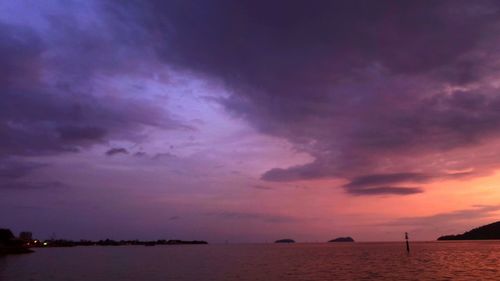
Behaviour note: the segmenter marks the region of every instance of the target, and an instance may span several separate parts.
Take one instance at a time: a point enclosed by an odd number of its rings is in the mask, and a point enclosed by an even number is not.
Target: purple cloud
[[[297,1],[150,1],[125,4],[120,1],[92,4],[93,13],[82,15],[69,12],[46,17],[48,32],[6,24],[0,25],[0,94],[3,101],[0,108],[0,157],[46,155],[81,151],[93,145],[116,140],[136,141],[144,137],[146,126],[168,129],[183,127],[158,105],[145,98],[110,94],[98,87],[100,79],[128,75],[153,77],[153,66],[169,67],[208,79],[220,80],[230,93],[229,97],[216,99],[232,115],[243,118],[262,133],[287,139],[297,151],[309,153],[314,159],[311,163],[289,167],[277,167],[264,173],[262,179],[268,181],[292,181],[335,178],[351,181],[342,187],[350,194],[407,194],[423,191],[421,184],[449,177],[453,171],[471,170],[470,176],[490,171],[500,166],[499,156],[471,160],[470,155],[484,155],[487,147],[500,141],[500,100],[493,78],[499,72],[496,31],[500,25],[498,4],[490,1],[462,2],[451,1],[402,3],[390,1],[316,1],[313,5]],[[422,174],[424,178],[406,178],[412,184],[418,183],[419,187],[408,186],[404,180],[367,178],[371,175],[407,175]],[[358,184],[363,180],[381,181],[365,185]]]
[[[144,71],[125,65],[143,48],[133,43],[127,44],[108,32],[106,28],[95,28],[95,26],[85,26],[77,22],[77,16],[69,10],[64,13],[54,12],[52,16],[42,14],[49,28],[45,30],[32,28],[33,24],[29,22],[22,26],[11,23],[0,22],[0,97],[0,158],[1,174],[10,175],[24,175],[23,169],[19,165],[30,166],[30,161],[24,164],[14,163],[8,159],[17,158],[16,162],[22,162],[23,157],[32,157],[80,152],[96,144],[105,144],[113,140],[130,141],[139,142],[145,138],[147,126],[163,129],[178,129],[184,126],[171,118],[165,108],[149,99],[124,93],[112,95],[108,93],[111,80],[105,88],[98,81],[104,77],[111,79],[122,75],[137,76],[144,75]],[[151,57],[141,56],[143,64],[151,63]],[[101,17],[95,21],[107,25]]]
[[[488,77],[494,73],[498,73],[496,47],[498,41],[493,30],[500,25],[498,4],[488,1],[471,3],[450,1],[401,3],[389,1],[364,1],[344,2],[320,1],[305,5],[300,2],[225,1],[209,2],[201,1],[179,2],[147,1],[132,7],[114,6],[114,20],[123,23],[131,21],[155,39],[154,48],[166,63],[224,81],[232,96],[219,101],[233,114],[246,119],[263,133],[285,138],[292,142],[297,150],[309,153],[316,159],[309,164],[271,169],[261,176],[264,181],[290,181],[326,178],[354,179],[373,174],[437,174],[416,182],[426,182],[448,177],[448,170],[467,168],[484,171],[500,166],[500,161],[471,162],[467,155],[454,152],[475,147],[487,141],[493,143],[500,137],[500,100]],[[366,192],[404,194],[423,191],[414,187],[405,188],[382,185]],[[343,187],[351,194],[363,194],[355,184],[348,184]],[[442,160],[443,153],[454,160],[454,164],[432,165]]]

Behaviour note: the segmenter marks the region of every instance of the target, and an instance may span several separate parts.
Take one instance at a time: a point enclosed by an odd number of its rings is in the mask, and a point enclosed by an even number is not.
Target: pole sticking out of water
[[[409,245],[408,234],[406,231],[405,233],[406,247],[407,253],[410,253],[410,249]]]

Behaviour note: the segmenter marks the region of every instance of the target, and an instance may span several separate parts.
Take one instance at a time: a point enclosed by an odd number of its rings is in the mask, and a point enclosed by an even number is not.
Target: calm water
[[[141,246],[89,247],[38,249],[36,253],[16,256],[0,257],[0,280],[74,280],[78,281],[97,280],[196,280],[334,280],[500,280],[500,241],[494,242],[446,242],[412,243],[412,254],[407,255],[403,243],[308,244],[198,245],[178,245],[147,247]]]

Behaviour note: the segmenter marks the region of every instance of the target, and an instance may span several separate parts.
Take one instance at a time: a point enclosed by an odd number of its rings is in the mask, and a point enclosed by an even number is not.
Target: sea
[[[208,281],[213,280],[263,280],[267,281],[290,280],[474,280],[500,280],[500,241],[459,241],[455,242],[415,242],[410,244],[410,253],[407,253],[405,243],[383,243],[306,243],[284,244],[219,244],[197,245],[127,246],[94,246],[62,248],[39,248],[35,253],[0,257],[0,281],[39,281],[140,280]]]

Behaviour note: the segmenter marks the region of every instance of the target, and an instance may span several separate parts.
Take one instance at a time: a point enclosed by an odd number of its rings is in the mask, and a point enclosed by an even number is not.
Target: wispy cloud
[[[68,188],[68,185],[64,183],[57,181],[44,182],[36,181],[11,181],[9,182],[5,182],[0,184],[0,189],[6,190],[8,189],[21,191],[26,190],[36,190],[57,189],[63,189]]]
[[[251,187],[255,189],[266,190],[272,190],[273,188],[269,186],[263,185],[254,185]]]
[[[465,221],[472,222],[488,218],[491,218],[496,216],[500,210],[500,205],[473,205],[472,208],[442,213],[435,214],[435,215],[415,217],[406,217],[397,219],[386,224],[388,225],[397,226],[405,225],[414,226],[435,226],[458,223],[462,223]]]
[[[264,213],[244,212],[220,212],[216,213],[210,213],[206,215],[210,216],[217,217],[217,218],[231,220],[252,220],[264,222],[269,223],[290,223],[299,221],[300,219],[291,216],[281,215],[276,215]]]

